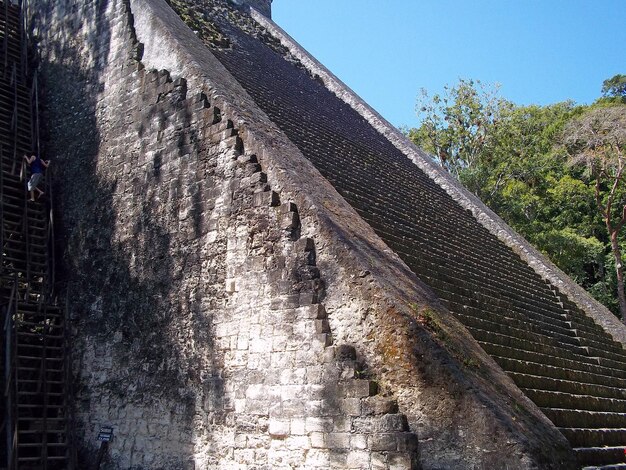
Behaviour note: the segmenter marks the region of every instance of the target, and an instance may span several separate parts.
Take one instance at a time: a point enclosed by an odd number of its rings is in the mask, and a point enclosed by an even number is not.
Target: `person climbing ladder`
[[[43,177],[43,169],[48,167],[50,163],[49,159],[46,161],[41,159],[38,155],[33,155],[29,157],[28,155],[24,155],[24,160],[29,164],[31,171],[31,176],[27,184],[27,188],[31,195],[30,201],[35,201],[35,191],[38,191],[38,197],[41,197],[45,192],[38,188],[38,187]]]

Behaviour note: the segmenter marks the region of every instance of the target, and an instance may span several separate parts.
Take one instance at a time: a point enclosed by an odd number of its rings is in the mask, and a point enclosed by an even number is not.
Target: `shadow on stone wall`
[[[111,26],[105,12],[109,6],[107,1],[98,2],[94,10],[69,1],[43,5],[36,20],[43,28],[51,24],[62,29],[41,33],[41,60],[44,149],[53,162],[51,169],[57,217],[58,290],[67,293],[73,332],[74,412],[78,419],[73,433],[79,452],[79,467],[93,462],[97,444],[92,422],[102,425],[122,420],[121,415],[106,416],[107,407],[148,409],[159,400],[170,403],[174,412],[191,429],[198,388],[203,382],[206,396],[217,403],[222,399],[223,389],[215,371],[206,370],[197,354],[182,351],[181,344],[189,341],[201,345],[204,353],[212,358],[213,352],[211,318],[202,312],[199,295],[180,291],[183,277],[198,276],[190,267],[199,266],[198,253],[186,252],[183,246],[175,246],[162,214],[156,213],[157,190],[161,181],[165,154],[155,153],[151,172],[146,179],[130,173],[127,181],[106,166],[132,157],[124,154],[115,159],[100,133],[97,111],[109,65]],[[201,231],[203,200],[197,190],[191,197],[195,236]],[[119,205],[121,185],[132,186],[126,209]],[[137,215],[131,222],[120,226],[120,209]],[[198,140],[188,136],[178,142],[181,151]],[[184,181],[179,178],[170,188],[175,194],[183,191]],[[126,243],[116,243],[116,230],[124,230]],[[86,31],[87,44],[80,42],[80,30]],[[156,116],[149,114],[142,118],[148,123]],[[175,212],[180,209],[171,201],[170,209]],[[109,173],[114,178],[103,178],[102,173]],[[116,468],[110,461],[107,468]]]

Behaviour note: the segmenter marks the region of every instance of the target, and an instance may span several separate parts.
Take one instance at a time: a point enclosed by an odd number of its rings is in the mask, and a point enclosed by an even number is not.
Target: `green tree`
[[[557,145],[564,129],[571,119],[582,114],[586,109],[569,101],[546,106],[517,106],[508,101],[497,97],[496,90],[485,92],[485,87],[475,88],[477,82],[463,79],[458,85],[446,88],[446,98],[436,95],[429,99],[424,91],[418,104],[423,125],[406,133],[417,145],[434,154],[434,159],[458,177],[462,183],[540,250],[547,254],[556,264],[585,288],[592,289],[594,295],[608,306],[613,306],[607,296],[610,273],[605,268],[605,255],[608,242],[603,222],[596,208],[593,184],[584,178],[584,169],[567,164],[568,156],[563,147]]]
[[[626,324],[626,295],[624,288],[622,257],[622,250],[619,239],[623,228],[626,223],[626,185],[624,181],[626,174],[626,105],[592,107],[588,112],[570,122],[564,132],[563,143],[569,152],[571,165],[584,165],[595,189],[594,194],[597,208],[603,220],[609,237],[611,249],[614,258],[617,284],[617,294],[622,321]]]
[[[474,166],[460,173],[460,180],[489,205],[497,209],[506,202],[502,200],[503,193],[512,189],[506,186],[515,186],[518,193],[521,189],[520,185],[527,189],[530,195],[545,198],[547,180],[561,177],[564,158],[554,152],[554,141],[567,120],[576,112],[575,106],[568,102],[545,107],[537,106],[516,106],[509,102],[502,101],[498,112],[499,120],[492,129],[483,153]],[[533,220],[532,214],[528,211],[525,217],[518,213],[519,220]]]
[[[444,93],[431,96],[423,88],[416,107],[418,114],[422,119],[422,125],[418,128],[409,130],[409,136],[415,143],[431,153],[442,167],[456,176],[465,168],[473,166],[479,158],[487,144],[487,140],[498,120],[499,110],[502,104],[501,100],[497,95],[497,89],[485,86],[479,81],[461,79],[457,85],[444,87]]]
[[[604,98],[614,99],[612,101],[620,102],[626,104],[626,75],[621,74],[617,74],[609,79],[604,80],[602,88],[602,94]]]

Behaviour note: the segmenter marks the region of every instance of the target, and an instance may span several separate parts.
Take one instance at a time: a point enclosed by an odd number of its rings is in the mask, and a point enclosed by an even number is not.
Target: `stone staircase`
[[[464,324],[474,337],[569,440],[582,466],[617,468],[625,461],[626,433],[626,353],[622,346],[553,286],[546,282],[508,247],[501,242],[350,107],[340,100],[302,67],[294,66],[275,45],[263,41],[263,35],[252,37],[229,22],[216,18],[215,22],[223,33],[233,39],[231,48],[214,48],[213,52],[261,107],[340,193],[419,277],[434,290],[444,305]]]
[[[48,194],[35,202],[29,202],[25,186],[28,174],[22,158],[24,154],[32,154],[37,142],[37,130],[33,120],[32,98],[36,92],[30,79],[24,76],[25,62],[20,10],[17,6],[0,1],[0,36],[2,47],[0,54],[0,200],[1,217],[0,244],[2,248],[2,258],[0,266],[0,298],[3,345],[0,381],[3,390],[0,465],[6,469],[49,470],[68,468],[67,410],[66,405],[67,390],[64,312],[52,301],[52,266],[49,247],[51,242],[50,199]],[[48,193],[45,181],[41,187]]]
[[[272,439],[281,440],[289,436],[309,436],[311,449],[324,450],[325,456],[305,462],[306,468],[352,468],[409,469],[418,468],[417,436],[409,429],[407,417],[398,411],[398,405],[394,397],[381,395],[377,382],[369,376],[366,365],[359,359],[355,348],[348,344],[335,345],[330,327],[328,314],[323,302],[325,288],[322,274],[317,266],[315,241],[302,235],[301,221],[296,204],[282,201],[280,195],[272,190],[256,156],[245,153],[244,145],[231,121],[222,118],[220,111],[210,106],[204,96],[195,100],[208,116],[215,129],[212,133],[222,146],[230,148],[242,178],[237,186],[240,193],[252,192],[251,206],[273,208],[287,250],[285,257],[268,276],[268,282],[278,292],[270,308],[276,311],[294,311],[288,325],[291,330],[305,333],[303,339],[315,356],[321,358],[320,374],[311,376],[309,385],[314,384],[325,391],[320,407],[306,411],[306,394],[298,398],[303,400],[300,407],[294,405],[295,400],[284,402],[269,414],[268,432]],[[296,377],[304,368],[290,370],[286,366],[286,383],[290,383],[288,376]],[[234,198],[243,197],[236,193]]]
[[[304,320],[313,320],[316,333],[323,346],[322,355],[324,366],[322,384],[333,389],[333,400],[328,400],[326,409],[320,409],[319,428],[311,434],[312,446],[329,448],[331,468],[359,468],[408,469],[418,468],[417,457],[417,436],[409,430],[407,417],[399,412],[396,400],[392,397],[380,395],[378,384],[369,378],[366,365],[357,359],[357,352],[353,346],[346,344],[336,345],[333,340],[325,307],[318,299],[323,298],[324,284],[316,264],[315,244],[312,238],[300,238],[300,222],[296,206],[291,203],[279,205],[279,209],[283,214],[283,226],[291,232],[296,261],[295,271],[302,287],[298,294],[298,300],[305,315]],[[370,451],[371,455],[359,455],[355,450],[366,448]],[[292,324],[297,327],[297,321]]]

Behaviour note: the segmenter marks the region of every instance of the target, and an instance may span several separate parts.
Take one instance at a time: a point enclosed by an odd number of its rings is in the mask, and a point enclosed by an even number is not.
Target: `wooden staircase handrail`
[[[8,27],[8,2],[4,1],[4,8],[5,32],[3,41],[4,59],[4,72],[6,76],[6,72],[8,64],[8,36],[9,32]]]
[[[4,252],[5,242],[5,225],[2,221],[1,225],[0,234],[0,246]],[[4,201],[4,171],[0,171],[0,201]],[[0,203],[0,221],[4,219],[4,209]],[[0,142],[0,162],[3,157],[4,150],[2,145]],[[3,268],[0,264],[0,275],[4,274],[3,273]]]
[[[17,431],[17,421],[15,418],[17,415],[16,404],[14,398],[17,392],[17,388],[13,392],[12,388],[17,386],[14,380],[15,354],[15,332],[14,315],[16,311],[17,297],[17,279],[14,279],[8,304],[4,307],[5,315],[3,330],[3,334],[5,346],[5,387],[3,392],[3,396],[6,404],[6,417],[7,423],[6,430],[7,434],[6,439],[6,443],[8,456],[8,468],[14,468],[14,458],[16,451],[18,442]]]
[[[2,223],[0,230],[0,245],[8,254],[0,267],[4,288],[2,303],[6,305],[0,313],[6,313],[0,324],[6,352],[3,390],[5,402],[9,408],[1,429],[8,462],[1,462],[0,467],[17,470],[25,459],[36,457],[45,469],[50,464],[48,460],[66,459],[67,469],[75,468],[74,461],[68,446],[68,428],[65,422],[61,437],[47,432],[58,427],[56,415],[67,418],[67,410],[60,411],[55,395],[60,387],[64,392],[69,382],[69,358],[66,353],[68,334],[65,321],[56,313],[55,286],[54,219],[52,209],[51,173],[46,170],[44,182],[46,198],[35,204],[29,203],[25,186],[28,174],[27,166],[22,157],[25,145],[41,157],[39,106],[39,79],[28,60],[29,32],[27,23],[34,5],[28,0],[17,0],[20,8],[18,27],[14,27],[17,11],[4,0],[5,19],[11,14],[12,26],[6,26],[4,82],[9,99],[14,98],[12,109],[10,103],[6,113],[10,123],[4,142],[0,142],[0,157],[5,158],[0,173],[0,216]],[[38,407],[42,416],[38,423],[37,451],[30,443],[22,442],[21,430],[17,425],[24,405]],[[56,364],[59,360],[63,361],[62,374],[64,384],[60,386],[49,375],[51,364]],[[6,45],[11,45],[20,40],[20,53],[16,57]],[[28,381],[33,391],[23,396],[18,392]],[[29,349],[35,336],[40,352],[32,353]],[[17,264],[9,265],[12,257],[18,257]],[[59,448],[64,449],[65,458],[58,453]],[[58,331],[63,331],[60,345]],[[36,359],[27,356],[35,354]]]

